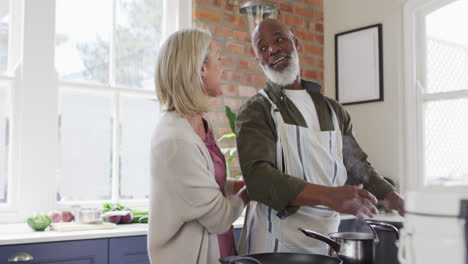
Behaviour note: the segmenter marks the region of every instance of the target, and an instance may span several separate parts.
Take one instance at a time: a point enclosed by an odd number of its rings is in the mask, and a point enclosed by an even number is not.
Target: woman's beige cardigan
[[[224,197],[215,179],[214,168],[211,157],[204,143],[194,131],[186,119],[181,117],[176,112],[163,112],[153,135],[151,146],[151,162],[150,209],[148,244],[148,250],[151,263],[188,263],[213,264],[217,263],[220,256],[217,235],[227,231],[235,220],[241,215],[244,205],[242,199],[236,196]],[[231,180],[226,185],[226,192],[232,192],[233,184]]]

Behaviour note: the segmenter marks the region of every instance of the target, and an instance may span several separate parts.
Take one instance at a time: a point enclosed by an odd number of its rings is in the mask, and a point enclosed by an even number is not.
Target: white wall
[[[399,183],[403,173],[403,99],[402,95],[403,79],[402,49],[403,43],[403,0],[324,0],[324,19],[325,41],[324,59],[325,73],[325,95],[335,99],[335,84],[334,39],[335,34],[373,24],[382,23],[383,40],[384,102],[378,102],[345,106],[352,118],[355,132],[358,141],[369,156],[369,160],[381,175],[391,178]]]

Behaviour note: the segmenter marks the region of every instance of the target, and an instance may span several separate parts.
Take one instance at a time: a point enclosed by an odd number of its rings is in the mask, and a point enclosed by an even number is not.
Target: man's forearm
[[[291,206],[308,206],[323,205],[327,206],[331,203],[328,198],[330,197],[329,192],[329,187],[321,185],[312,184],[308,183],[305,186],[295,199],[288,204]]]

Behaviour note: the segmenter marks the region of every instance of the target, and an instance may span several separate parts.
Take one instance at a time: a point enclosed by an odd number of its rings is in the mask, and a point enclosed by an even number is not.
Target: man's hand
[[[404,216],[404,201],[396,192],[392,191],[387,194],[384,199],[381,203],[384,207],[393,209],[394,210],[398,211],[398,213],[402,216]]]
[[[329,203],[328,206],[332,209],[340,213],[344,213],[351,214],[356,216],[362,220],[366,218],[373,218],[379,212],[375,206],[377,203],[377,199],[370,193],[364,190],[362,184],[361,184],[357,186],[349,186],[331,187],[328,196]]]

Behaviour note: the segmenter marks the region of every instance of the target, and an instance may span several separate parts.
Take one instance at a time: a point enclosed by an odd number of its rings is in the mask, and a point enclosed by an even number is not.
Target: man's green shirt
[[[291,213],[297,212],[298,207],[287,207],[288,203],[295,199],[305,186],[306,182],[300,178],[286,174],[277,169],[276,162],[276,146],[277,136],[275,124],[271,115],[271,105],[262,95],[256,94],[243,104],[237,114],[236,123],[237,144],[241,169],[251,199],[262,203],[278,211],[286,209]],[[327,103],[328,100],[334,109],[338,120],[343,137],[343,159],[347,172],[347,184],[355,185],[363,183],[364,188],[376,196],[380,200],[384,198],[387,193],[394,190],[392,186],[380,176],[367,160],[367,155],[359,146],[353,135],[350,115],[346,111],[338,102],[324,96],[320,92],[321,88],[319,84],[302,80],[302,85],[309,93],[315,106],[321,131],[334,131],[331,111]],[[290,99],[284,94],[284,88],[268,81],[264,90],[268,96],[278,107],[285,123],[298,126],[307,127],[306,123],[302,115]]]

